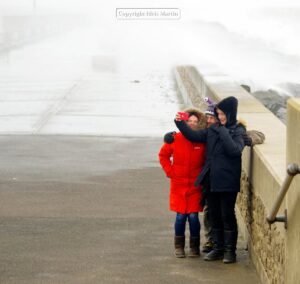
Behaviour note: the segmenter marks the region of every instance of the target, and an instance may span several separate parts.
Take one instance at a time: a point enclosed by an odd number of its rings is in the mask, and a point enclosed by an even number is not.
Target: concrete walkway
[[[168,183],[157,162],[157,153],[161,144],[161,139],[108,138],[64,136],[0,136],[1,153],[0,222],[0,283],[26,283],[30,284],[41,283],[201,283],[252,283],[260,283],[250,262],[243,243],[239,243],[238,257],[239,263],[225,266],[221,261],[213,262],[205,262],[202,255],[200,259],[176,259],[173,255],[173,228],[174,214],[168,211]]]

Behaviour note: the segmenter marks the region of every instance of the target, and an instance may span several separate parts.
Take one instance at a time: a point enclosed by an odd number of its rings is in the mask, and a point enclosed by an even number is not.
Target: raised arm
[[[200,142],[205,143],[207,139],[207,129],[199,130],[193,130],[187,125],[185,121],[180,121],[174,120],[176,125],[182,134],[189,140],[193,142]]]

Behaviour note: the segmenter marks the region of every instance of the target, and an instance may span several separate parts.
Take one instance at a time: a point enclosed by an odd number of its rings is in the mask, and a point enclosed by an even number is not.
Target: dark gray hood
[[[237,123],[237,115],[238,101],[235,97],[231,96],[224,99],[217,104],[215,108],[216,117],[218,117],[217,115],[216,108],[222,110],[226,115],[227,120],[226,127],[234,125]]]

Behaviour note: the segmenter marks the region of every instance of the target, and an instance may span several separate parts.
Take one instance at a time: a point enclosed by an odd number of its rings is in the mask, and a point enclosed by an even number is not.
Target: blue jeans
[[[185,234],[186,223],[187,219],[189,223],[190,235],[192,237],[199,237],[200,235],[200,230],[201,226],[199,220],[198,213],[194,213],[186,214],[177,213],[175,223],[175,236],[184,236]]]

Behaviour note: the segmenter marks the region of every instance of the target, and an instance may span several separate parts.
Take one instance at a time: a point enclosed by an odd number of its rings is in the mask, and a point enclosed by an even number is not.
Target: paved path
[[[0,283],[29,283],[152,283],[259,283],[255,273],[241,242],[238,252],[239,263],[232,265],[225,265],[220,261],[210,263],[203,261],[203,256],[199,259],[176,259],[173,255],[173,228],[174,214],[168,211],[168,183],[157,163],[157,152],[161,144],[161,139],[108,138],[63,136],[0,136],[1,153],[0,222]]]

